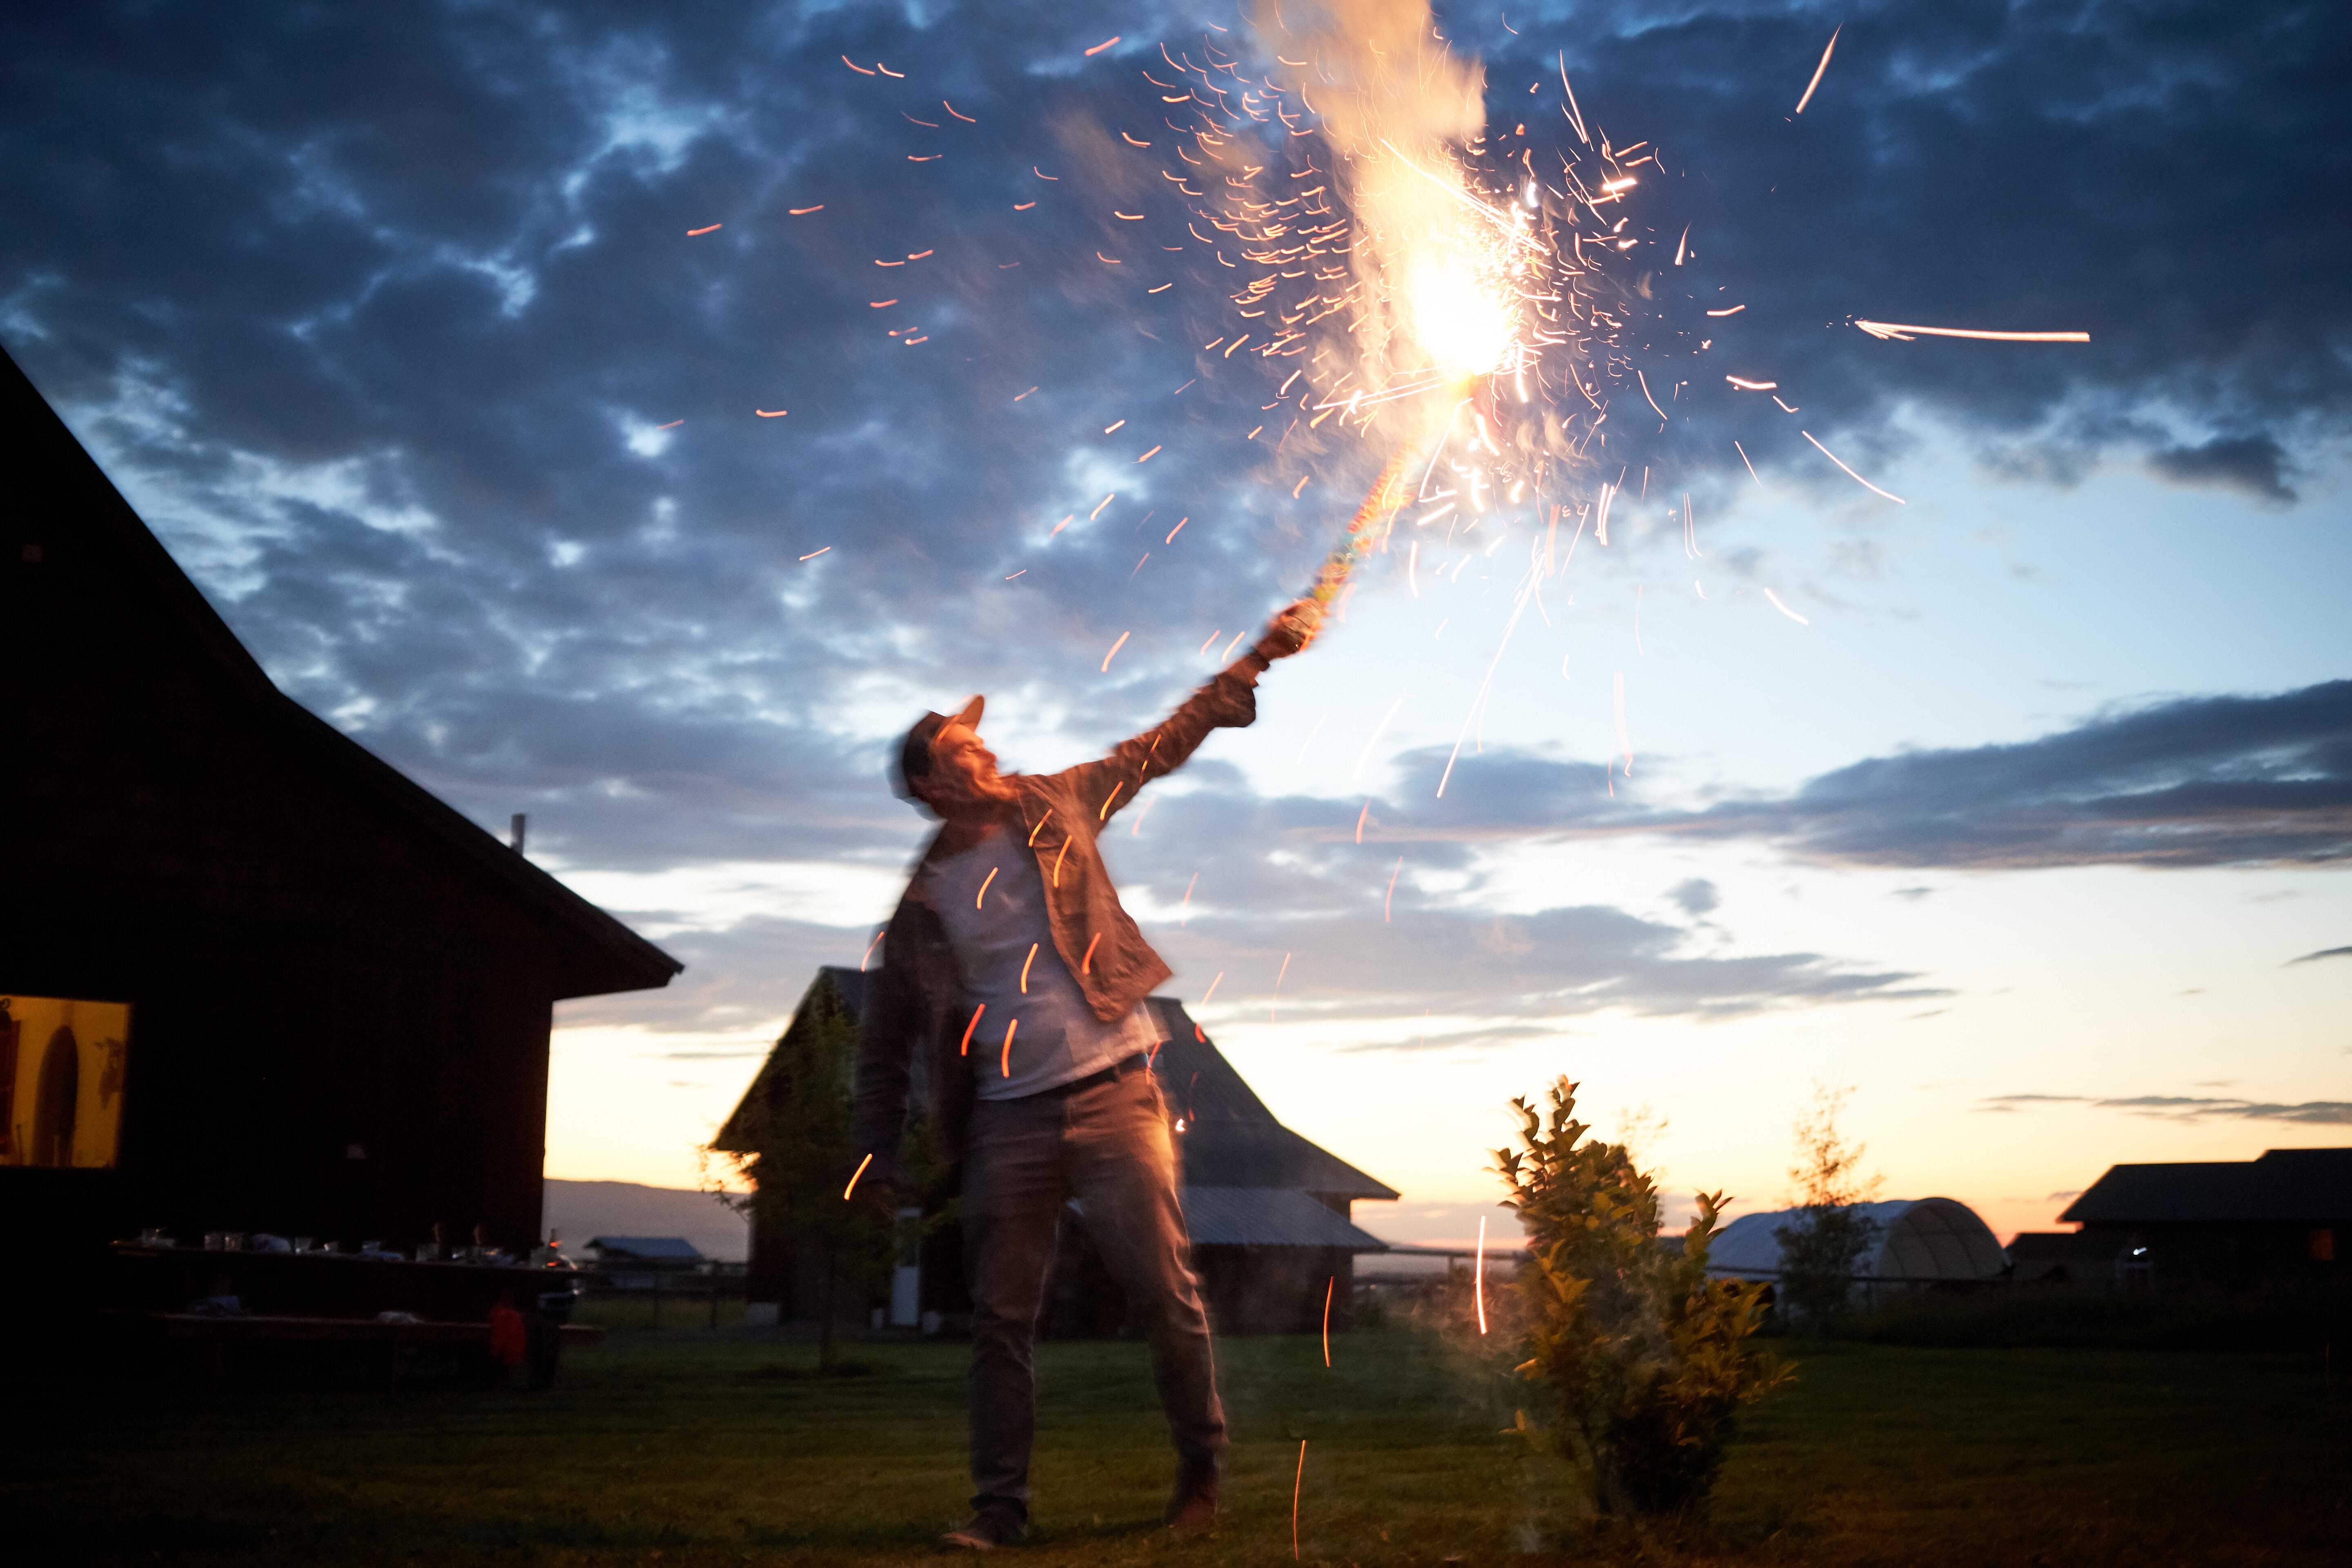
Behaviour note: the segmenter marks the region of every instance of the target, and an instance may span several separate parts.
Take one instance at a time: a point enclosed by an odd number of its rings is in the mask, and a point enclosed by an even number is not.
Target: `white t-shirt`
[[[980,1100],[1021,1099],[1087,1077],[1158,1044],[1161,1037],[1148,1010],[1139,1005],[1118,1022],[1105,1024],[1096,1017],[1051,939],[1044,883],[1035,858],[1017,837],[1000,829],[969,850],[932,861],[925,872],[928,898],[941,918],[963,982],[966,1000],[982,1009],[968,1038]]]

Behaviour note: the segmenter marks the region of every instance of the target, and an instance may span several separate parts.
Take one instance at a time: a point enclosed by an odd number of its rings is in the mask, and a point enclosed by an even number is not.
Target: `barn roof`
[[[1400,1194],[1280,1123],[1174,997],[1154,996],[1146,1002],[1168,1039],[1154,1059],[1154,1067],[1173,1113],[1184,1121],[1180,1147],[1186,1190],[1280,1189],[1337,1197],[1394,1200]],[[721,1151],[749,1152],[756,1144],[756,1120],[764,1113],[772,1052],[713,1142]],[[853,1019],[862,1007],[867,976],[855,968],[824,965],[799,1006],[805,1009],[827,989]],[[1350,1226],[1349,1231],[1373,1246],[1381,1245]],[[1337,1241],[1312,1245],[1354,1245]]]
[[[2254,1161],[2120,1164],[2111,1167],[2058,1217],[2064,1222],[2108,1225],[2173,1223],[2341,1223],[2352,1220],[2352,1148],[2271,1150]]]
[[[21,445],[13,485],[44,502],[45,557],[68,569],[94,568],[167,626],[185,658],[209,667],[232,702],[241,703],[257,726],[391,818],[402,822],[544,921],[556,936],[555,998],[660,987],[684,966],[281,691],[14,362],[0,352],[0,419]]]
[[[1286,1247],[1330,1248],[1353,1252],[1386,1251],[1386,1245],[1326,1206],[1309,1193],[1297,1190],[1188,1186],[1182,1192],[1182,1205],[1189,1237],[1195,1246]]]

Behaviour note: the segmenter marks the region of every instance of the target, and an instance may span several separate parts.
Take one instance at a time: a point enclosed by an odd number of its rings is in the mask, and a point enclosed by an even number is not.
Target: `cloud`
[[[2082,1190],[2064,1190],[2049,1194],[2042,1202],[2053,1203],[2067,1201],[2082,1196]]]
[[[2291,964],[2299,964],[2329,958],[2352,957],[2352,945],[2316,951],[2289,961]]]
[[[1692,878],[1669,889],[1668,898],[1688,916],[1696,920],[1703,917],[1718,907],[1721,901],[1718,890],[1713,882],[1702,878]]]
[[[2179,482],[2235,489],[2259,500],[2284,504],[2295,500],[2296,493],[2283,478],[2287,460],[2285,450],[2275,439],[2267,437],[2218,437],[2197,446],[2168,447],[2151,454],[2148,465],[2162,477]]]
[[[2291,1104],[2231,1099],[2147,1095],[2107,1098],[2065,1095],[2016,1094],[1989,1097],[1976,1109],[1988,1111],[2015,1111],[2023,1107],[2056,1103],[2074,1103],[2160,1119],[2188,1121],[2216,1120],[2267,1121],[2315,1125],[2352,1124],[2352,1102],[2310,1101]]]

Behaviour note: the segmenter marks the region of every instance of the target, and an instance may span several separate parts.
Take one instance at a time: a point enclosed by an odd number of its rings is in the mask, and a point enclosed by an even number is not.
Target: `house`
[[[1853,1208],[1878,1226],[1874,1244],[1858,1259],[1854,1270],[1858,1290],[1886,1285],[1907,1288],[1950,1288],[2002,1277],[2009,1262],[1992,1231],[1969,1205],[1948,1198],[1930,1197],[1858,1204]],[[1803,1210],[1794,1209],[1740,1215],[1712,1238],[1708,1255],[1708,1273],[1713,1277],[1778,1282],[1781,1267],[1780,1244],[1774,1232],[1803,1223]]]
[[[2199,1283],[2230,1288],[2264,1282],[2323,1283],[2341,1278],[2340,1250],[2352,1236],[2352,1148],[2271,1150],[2253,1161],[2122,1164],[2111,1167],[2058,1217],[2081,1226],[2080,1234],[2119,1247],[2126,1268],[2153,1283]]]
[[[155,1231],[194,1245],[211,1231],[408,1245],[444,1231],[520,1250],[539,1237],[551,1005],[560,999],[662,986],[681,965],[280,691],[12,362],[0,361],[0,426],[8,432],[12,503],[0,534],[0,657],[12,783],[0,942],[0,1230],[47,1270],[99,1266],[110,1240]]]
[[[1394,1200],[1398,1193],[1282,1125],[1175,998],[1153,997],[1146,1002],[1168,1038],[1152,1064],[1168,1102],[1182,1170],[1182,1201],[1205,1299],[1218,1332],[1234,1333],[1310,1331],[1319,1325],[1328,1300],[1334,1328],[1348,1326],[1355,1257],[1386,1250],[1383,1244],[1351,1223],[1355,1200]],[[856,969],[822,968],[772,1053],[713,1143],[720,1151],[749,1154],[792,1087],[782,1066],[797,1031],[824,1029],[836,1041],[842,1088],[848,1079],[866,976]],[[902,1241],[886,1320],[904,1325],[951,1320],[970,1310],[962,1286],[960,1238],[950,1226],[915,1240],[910,1226]],[[1116,1331],[1124,1309],[1086,1237],[1083,1215],[1073,1210],[1066,1226],[1045,1324],[1046,1332],[1075,1337]],[[780,1228],[759,1218],[755,1210],[749,1285],[753,1321],[806,1316],[817,1296],[807,1268],[793,1258]],[[916,1113],[919,1115],[925,1089],[918,1079]]]

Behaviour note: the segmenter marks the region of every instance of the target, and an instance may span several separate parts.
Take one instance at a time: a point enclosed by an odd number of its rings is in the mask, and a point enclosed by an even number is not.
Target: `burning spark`
[[[1172,529],[1163,541],[1163,544],[1171,543],[1173,539],[1176,535],[1189,521],[1189,517],[1185,517]],[[1212,633],[1212,640],[1215,634]]]
[[[1383,911],[1384,923],[1390,923],[1394,889],[1401,871],[1403,858],[1401,854],[1394,868],[1384,898]]]
[[[682,426],[686,421],[682,418],[655,427],[659,430],[672,429]]]
[[[1022,994],[1026,994],[1029,972],[1041,944],[1034,942],[1020,972],[1019,988]]]
[[[970,1044],[981,1017],[985,1010],[986,1004],[982,1003],[978,1005],[967,1026],[960,1047],[960,1054],[968,1056]]]
[[[1841,24],[1833,31],[1815,71],[1793,112],[1801,115],[1812,96],[1824,74],[1842,27]]]
[[[1747,307],[1744,303],[1722,310],[1711,310],[1706,312],[1710,317],[1726,317],[1744,311]]]
[[[870,1164],[874,1155],[870,1152],[864,1156],[845,1189],[843,1196],[845,1201],[849,1200],[856,1184]],[[1328,1326],[1327,1328],[1327,1347],[1326,1361],[1328,1365]]]
[[[2004,342],[2088,342],[2091,339],[2088,331],[2015,331],[1948,328],[1885,323],[1856,319],[1853,325],[1881,341],[1912,341],[1913,335],[1924,335]]]
[[[1089,514],[1089,521],[1095,521],[1100,513],[1115,498],[1116,492],[1107,495]]]
[[[1131,632],[1123,632],[1106,655],[1101,666],[1101,671],[1107,673],[1112,658],[1131,635]]]
[[[815,552],[811,552],[799,558],[801,562],[805,562],[829,552],[832,547],[827,545]]]
[[[1809,620],[1788,607],[1770,588],[1767,587],[1763,591],[1767,598],[1780,613],[1801,625],[1810,625]]]
[[[1189,904],[1200,873],[1196,871],[1188,882],[1187,889],[1180,908],[1180,925],[1189,924]]]
[[[714,224],[709,226],[687,231],[688,237],[692,237],[717,231],[723,227],[723,224]]]
[[[1327,1278],[1327,1294],[1322,1321],[1322,1341],[1323,1357],[1328,1370],[1331,1364],[1329,1344],[1329,1321],[1332,1300],[1336,1286],[1336,1275]]]
[[[1629,778],[1634,758],[1626,727],[1624,700],[1624,678],[1622,671],[1613,674],[1614,708],[1617,744],[1624,758],[1623,773]]]
[[[1482,1215],[1480,1221],[1474,1270],[1474,1295],[1479,1332],[1483,1336],[1488,1332],[1483,1296],[1483,1268],[1486,1220]]]
[[[824,205],[821,204],[817,205],[797,209],[788,209],[788,216],[805,216],[824,210]]]
[[[1294,1560],[1299,1559],[1298,1521],[1299,1502],[1303,1485],[1303,1469],[1307,1439],[1301,1438],[1297,1474],[1294,1485],[1294,1502],[1291,1524],[1293,1536]]]
[[[1097,932],[1091,938],[1082,960],[1081,973],[1086,974],[1090,973],[1091,955],[1100,940],[1101,933]]]
[[[1800,431],[1802,436],[1834,464],[1866,489],[1899,504],[1906,504],[1902,498],[1895,496],[1865,479],[1832,454],[1808,432]]]
[[[1778,383],[1774,381],[1752,381],[1727,374],[1725,379],[1733,385],[1744,390],[1759,391],[1768,391],[1777,388]]]
[[[1001,1058],[1001,1075],[1008,1079],[1010,1075],[1009,1062],[1011,1047],[1017,1030],[1018,1016],[1009,1022],[1003,1044]]]
[[[1201,999],[1201,1005],[1205,1007],[1213,997],[1217,985],[1221,982],[1223,972],[1220,970]]]
[[[975,897],[975,910],[982,909],[987,889],[1001,868],[992,868]]]
[[[1090,58],[1110,48],[1121,40],[1121,36],[1114,36],[1105,41],[1084,51],[1085,56]]]
[[[755,408],[755,414],[759,416],[764,418],[782,417],[788,414],[789,410],[782,410],[771,411],[760,410]]]

